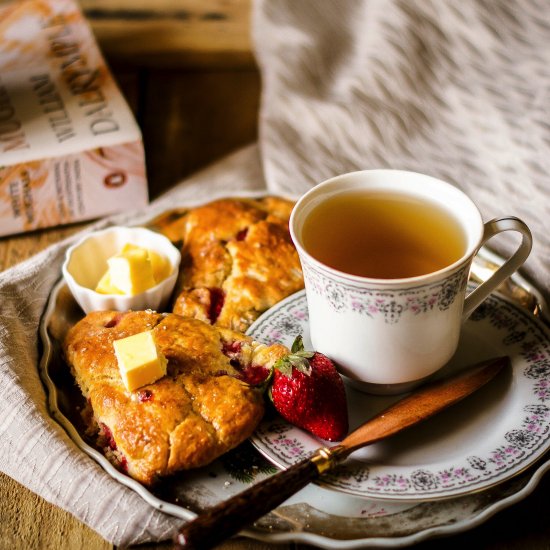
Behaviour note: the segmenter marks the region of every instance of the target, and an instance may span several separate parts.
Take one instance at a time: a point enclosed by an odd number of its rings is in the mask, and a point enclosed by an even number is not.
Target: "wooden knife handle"
[[[215,546],[238,532],[247,525],[252,523],[276,507],[305,486],[319,475],[318,467],[310,459],[306,459],[270,477],[227,500],[222,502],[183,526],[174,537],[175,548],[190,550],[206,550]]]

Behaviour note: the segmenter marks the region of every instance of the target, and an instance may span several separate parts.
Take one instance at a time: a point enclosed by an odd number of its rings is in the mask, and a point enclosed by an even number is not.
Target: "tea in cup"
[[[487,296],[524,263],[530,252],[532,241],[528,227],[516,217],[504,217],[484,223],[476,206],[462,191],[452,185],[426,175],[398,170],[370,170],[341,175],[317,185],[299,199],[291,215],[290,228],[303,268],[309,313],[310,335],[314,348],[330,357],[339,365],[341,373],[360,389],[375,393],[396,393],[407,391],[445,365],[456,351],[462,323]],[[480,247],[495,234],[509,230],[520,232],[522,239],[517,251],[487,280],[466,296],[467,284],[471,264]]]

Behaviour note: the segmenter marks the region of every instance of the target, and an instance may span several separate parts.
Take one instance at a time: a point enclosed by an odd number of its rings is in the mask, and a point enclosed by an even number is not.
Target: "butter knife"
[[[314,452],[311,456],[272,476],[227,500],[220,503],[182,526],[174,538],[175,548],[190,550],[206,550],[215,546],[278,506],[296,492],[343,461],[354,451],[395,434],[430,417],[463,399],[494,378],[499,371],[510,364],[509,357],[497,357],[470,367],[453,376],[424,386],[376,415],[350,434],[340,443],[331,447],[323,447]]]

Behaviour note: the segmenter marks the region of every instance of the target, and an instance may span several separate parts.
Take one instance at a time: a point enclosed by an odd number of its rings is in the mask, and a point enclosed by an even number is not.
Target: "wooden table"
[[[151,198],[155,197],[187,175],[239,147],[255,140],[260,88],[259,74],[254,62],[249,38],[250,0],[167,0],[136,3],[129,0],[82,0],[82,4],[115,75],[135,114],[144,134]],[[0,549],[107,550],[114,547],[72,516],[32,493],[4,474],[0,474]],[[502,512],[481,526],[458,536],[425,542],[415,547],[420,549],[457,548],[512,550],[548,550],[550,542],[550,476],[546,477],[534,493],[516,506]],[[82,228],[85,223],[67,228],[58,228],[0,239],[0,269],[4,270]],[[268,549],[276,546],[242,539],[236,539],[221,546],[227,549]],[[307,548],[299,544],[284,544],[275,548]],[[170,547],[166,544],[140,546],[144,549]]]

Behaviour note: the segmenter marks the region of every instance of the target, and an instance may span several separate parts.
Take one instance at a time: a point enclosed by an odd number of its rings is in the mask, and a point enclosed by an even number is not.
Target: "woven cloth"
[[[256,0],[253,18],[254,43],[263,83],[258,142],[180,184],[143,211],[98,222],[137,223],[177,204],[194,204],[247,189],[295,195],[334,175],[352,170],[387,167],[411,170],[433,175],[457,185],[474,199],[485,218],[513,214],[523,218],[533,230],[536,245],[524,269],[547,298],[550,278],[550,205],[546,182],[550,168],[550,30],[547,4],[534,0],[448,1],[350,0]],[[77,447],[48,414],[45,391],[38,374],[38,325],[51,288],[58,279],[65,249],[79,234],[0,274],[0,383],[4,390],[0,406],[0,469],[35,492],[72,513],[117,546],[166,539],[181,521],[156,511],[131,490],[117,483]],[[495,243],[502,253],[508,253],[514,243]]]
[[[254,24],[256,48],[265,86],[262,104],[260,142],[264,171],[268,185],[274,189],[303,192],[312,185],[338,174],[361,169],[392,168],[422,172],[457,185],[475,201],[485,219],[512,214],[522,218],[533,229],[535,248],[525,268],[547,296],[550,285],[550,154],[550,8],[543,0],[499,0],[454,2],[450,0],[365,0],[324,1],[310,0],[261,0],[256,7]],[[508,253],[517,245],[514,239],[497,239],[495,249]]]

